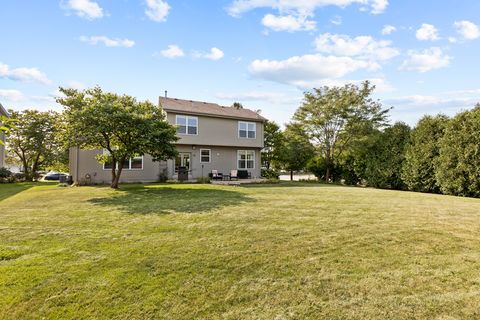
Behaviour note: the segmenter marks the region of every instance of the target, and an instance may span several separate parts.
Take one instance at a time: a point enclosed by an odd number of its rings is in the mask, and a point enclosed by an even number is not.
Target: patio
[[[211,180],[211,184],[222,185],[239,185],[243,184],[260,183],[265,181],[265,179],[261,178],[254,178],[250,179],[246,179],[230,180]]]

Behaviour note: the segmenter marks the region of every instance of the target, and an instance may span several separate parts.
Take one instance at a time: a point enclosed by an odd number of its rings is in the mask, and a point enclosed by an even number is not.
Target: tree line
[[[277,177],[279,169],[289,171],[292,176],[294,171],[307,170],[324,182],[368,186],[380,188],[426,192],[475,197],[480,197],[480,104],[451,118],[444,115],[424,116],[413,129],[403,122],[389,123],[389,110],[371,96],[375,88],[367,81],[359,85],[349,84],[342,87],[321,87],[305,93],[303,102],[283,131],[276,123],[269,121],[265,123],[265,139],[262,153],[263,175],[267,177]],[[68,171],[68,148],[101,149],[108,151],[97,156],[99,163],[111,163],[112,187],[117,189],[122,169],[122,162],[138,155],[149,154],[156,160],[164,160],[175,156],[176,127],[168,123],[161,109],[149,102],[138,101],[130,96],[104,92],[98,86],[84,91],[60,88],[63,95],[56,101],[64,107],[63,112],[27,110],[17,112],[11,111],[11,119],[0,118],[0,132],[7,133],[8,162],[22,166],[26,180],[33,180],[39,170],[49,170]]]
[[[277,124],[270,122],[265,125],[265,148],[262,155],[262,160],[265,166],[264,175],[271,177],[277,176],[280,169],[289,171],[306,170],[312,173],[320,180],[330,183],[339,183],[388,189],[405,190],[473,197],[480,197],[480,105],[476,105],[473,109],[461,112],[452,118],[443,115],[425,116],[412,128],[403,122],[389,123],[388,118],[390,108],[386,108],[370,97],[374,89],[368,81],[358,86],[350,84],[340,87],[325,87],[305,93],[305,99],[283,131]]]

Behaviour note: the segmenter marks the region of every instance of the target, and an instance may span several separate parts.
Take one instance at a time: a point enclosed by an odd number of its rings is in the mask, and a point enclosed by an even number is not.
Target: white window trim
[[[199,131],[199,123],[198,118],[197,116],[181,115],[176,115],[176,124],[178,127],[178,117],[185,117],[186,119],[186,133],[179,133],[177,132],[178,135],[188,135],[193,136],[198,135]],[[189,126],[188,124],[188,120],[189,118],[196,119],[196,124],[197,122],[196,129],[196,134],[189,134],[188,131]]]
[[[132,168],[132,158],[129,158],[129,168],[123,168],[122,171],[126,170],[129,171],[140,171],[144,170],[144,157],[143,155],[140,157],[132,157],[135,158],[141,158],[142,160],[142,167],[140,168]],[[110,171],[113,169],[111,168],[105,168],[105,163],[101,165],[104,171]],[[118,161],[116,165],[116,170],[118,170],[118,163],[119,165]],[[108,151],[107,150],[103,150],[103,153],[108,153]]]
[[[200,149],[200,163],[211,163],[212,154],[211,149]],[[204,161],[202,161],[202,151],[208,151],[209,153],[209,160],[208,162]]]
[[[238,138],[241,139],[248,139],[252,140],[256,139],[257,135],[256,134],[256,123],[254,122],[239,121],[238,124]],[[248,131],[248,126],[249,124],[253,124],[254,129],[253,131],[255,135],[255,137],[253,138],[249,138],[248,135],[249,129]],[[240,134],[240,126],[241,124],[245,124],[246,126],[246,133],[247,133],[246,137],[241,137]]]
[[[240,170],[254,170],[256,166],[255,164],[256,160],[256,154],[255,150],[237,150],[237,169]],[[253,152],[253,166],[252,168],[248,168],[247,161],[247,152]],[[244,153],[246,158],[245,159],[245,168],[241,168],[239,167],[240,155],[242,153]]]

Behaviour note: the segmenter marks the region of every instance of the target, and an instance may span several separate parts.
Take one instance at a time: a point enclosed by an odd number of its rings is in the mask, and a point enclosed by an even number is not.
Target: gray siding
[[[5,166],[5,149],[4,145],[1,145],[0,143],[0,168]],[[4,135],[2,134],[0,134],[0,139],[1,141],[5,141]]]
[[[261,171],[261,162],[260,153],[261,149],[237,147],[223,147],[203,145],[198,146],[186,145],[178,145],[177,150],[180,152],[190,153],[190,160],[191,158],[189,178],[194,179],[204,177],[208,177],[208,175],[213,169],[224,174],[229,174],[231,170],[238,169],[237,160],[237,150],[255,150],[255,168],[248,170],[253,178],[259,178]],[[211,159],[210,163],[201,163],[200,158],[200,149],[211,149]],[[176,178],[176,175],[174,171],[174,160],[167,161],[168,171],[169,178]]]
[[[103,165],[98,162],[95,157],[96,155],[101,153],[103,150],[78,150],[75,148],[71,148],[69,157],[70,173],[73,177],[74,181],[84,182],[88,180],[86,175],[90,175],[90,183],[111,183],[111,170],[104,170]],[[123,170],[121,176],[120,182],[153,182],[157,181],[162,170],[166,169],[166,162],[153,162],[150,155],[145,155],[143,162],[143,169],[133,170]]]
[[[261,167],[260,149],[232,147],[178,145],[178,152],[190,153],[190,167],[189,178],[194,179],[205,177],[213,170],[217,170],[224,174],[229,174],[231,170],[238,169],[237,150],[255,150],[255,168],[249,169],[248,170],[253,178],[260,178]],[[76,148],[70,148],[70,173],[75,181],[82,183],[88,182],[93,183],[111,183],[111,170],[104,170],[102,165],[95,158],[96,155],[101,153],[101,150],[79,150]],[[121,176],[121,182],[154,182],[158,181],[160,173],[165,172],[169,179],[176,179],[177,175],[175,171],[175,160],[171,160],[158,162],[154,162],[149,155],[145,155],[143,162],[143,169],[135,170],[123,170]],[[200,149],[207,149],[211,150],[211,160],[208,164],[200,162]],[[88,180],[87,175],[90,177]]]
[[[205,177],[214,169],[224,174],[229,174],[231,170],[238,169],[237,150],[255,150],[255,167],[248,170],[253,178],[259,178],[261,170],[261,156],[260,152],[263,147],[264,127],[261,121],[246,121],[256,123],[256,139],[240,138],[238,134],[238,124],[240,120],[203,116],[198,116],[198,135],[179,135],[180,139],[177,143],[178,152],[185,152],[190,154],[190,166],[189,179]],[[74,181],[85,182],[88,175],[91,183],[111,183],[111,170],[103,170],[103,166],[94,158],[102,150],[80,150],[72,148],[69,155],[70,173],[73,177]],[[165,172],[170,179],[176,179],[177,175],[175,171],[175,159],[161,162],[153,162],[149,155],[144,155],[143,170],[123,170],[120,182],[154,182],[158,180],[160,173]],[[211,149],[211,161],[207,163],[200,163],[200,149]],[[167,119],[172,124],[176,123],[176,113],[167,113]]]
[[[248,121],[256,123],[256,138],[254,139],[239,138],[238,133],[238,124],[240,120],[201,116],[196,116],[198,119],[198,135],[179,135],[180,139],[177,144],[184,145],[205,145],[237,147],[263,148],[263,138],[264,134],[263,129],[263,122]],[[177,113],[168,113],[167,118],[170,123],[174,125],[176,124],[176,117]]]

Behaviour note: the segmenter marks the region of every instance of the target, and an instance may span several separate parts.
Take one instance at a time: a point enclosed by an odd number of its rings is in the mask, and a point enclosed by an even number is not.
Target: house
[[[156,182],[161,175],[171,179],[178,179],[179,169],[187,170],[189,180],[206,177],[214,170],[224,174],[229,174],[232,169],[247,172],[251,178],[259,178],[261,174],[261,151],[263,147],[265,118],[253,111],[248,109],[222,106],[212,103],[171,98],[159,97],[159,105],[166,113],[168,122],[177,126],[177,134],[180,139],[176,142],[178,153],[177,159],[171,159],[166,161],[154,162],[149,155],[132,158],[125,164],[121,177],[121,182]],[[111,181],[111,166],[98,163],[95,156],[104,151],[100,150],[81,150],[73,147],[70,151],[70,173],[77,182],[105,183]]]
[[[1,144],[0,145],[0,168],[4,167],[5,165],[5,146]],[[9,117],[9,115],[4,107],[0,104],[0,116],[5,116]],[[0,133],[0,140],[5,141],[5,137],[4,134]]]

